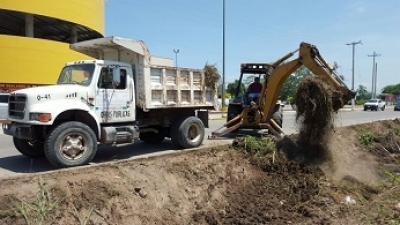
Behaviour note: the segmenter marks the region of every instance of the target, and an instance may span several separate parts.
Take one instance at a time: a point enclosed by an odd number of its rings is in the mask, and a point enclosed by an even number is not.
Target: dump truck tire
[[[87,164],[91,162],[95,155],[97,150],[97,139],[95,134],[91,128],[80,122],[72,121],[63,123],[53,129],[50,133],[46,140],[45,145],[45,154],[49,162],[55,166],[59,168],[64,167],[70,167],[83,165]]]
[[[13,137],[13,143],[15,147],[22,155],[32,158],[40,157],[45,155],[44,146],[44,144],[39,142],[32,142],[28,140],[22,139],[15,137]]]
[[[184,149],[188,148],[192,148],[200,146],[204,139],[205,134],[205,130],[203,122],[199,118],[191,116],[192,117],[186,117],[180,118],[173,122],[171,129],[171,139],[174,144]]]

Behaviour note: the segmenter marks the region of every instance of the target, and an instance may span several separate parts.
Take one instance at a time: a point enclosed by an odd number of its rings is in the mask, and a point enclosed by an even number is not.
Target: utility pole
[[[353,91],[355,91],[354,82],[354,64],[355,50],[355,46],[358,44],[362,44],[360,39],[358,42],[353,42],[345,44],[348,45],[352,45],[352,85],[351,87]],[[352,110],[356,109],[355,108],[355,102],[354,97],[351,101],[352,105]]]
[[[373,61],[372,76],[372,85],[371,90],[372,98],[376,98],[376,89],[377,77],[377,73],[376,75],[377,71],[377,66],[375,62],[375,58],[381,56],[381,54],[378,54],[374,51],[372,55],[368,55],[368,57],[373,57]]]
[[[223,63],[222,80],[222,88],[221,95],[222,103],[222,107],[225,107],[225,0],[223,0]]]
[[[179,49],[175,50],[174,48],[173,52],[175,53],[175,67],[178,67],[178,61],[177,54],[179,53]]]

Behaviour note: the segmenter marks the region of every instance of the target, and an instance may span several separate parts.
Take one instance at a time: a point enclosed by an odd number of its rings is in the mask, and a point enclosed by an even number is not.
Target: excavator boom
[[[265,102],[259,102],[263,110],[263,116],[262,121],[268,121],[271,117],[276,102],[280,94],[284,81],[292,74],[303,65],[311,71],[314,75],[323,77],[340,92],[342,93],[342,100],[343,104],[355,97],[355,92],[349,89],[345,83],[336,75],[334,71],[320,54],[316,46],[304,42],[300,44],[299,49],[289,54],[272,64],[276,67],[271,70],[271,74],[266,85],[264,85],[259,100]],[[281,63],[288,59],[298,51],[300,55],[295,59],[286,63]]]

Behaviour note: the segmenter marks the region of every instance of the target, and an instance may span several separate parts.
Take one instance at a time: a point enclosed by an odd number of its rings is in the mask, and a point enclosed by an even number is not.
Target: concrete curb
[[[225,120],[227,116],[227,112],[219,111],[209,111],[209,120]],[[361,111],[363,110],[363,106],[356,106],[354,110],[350,107],[352,106],[346,106],[342,108],[338,111],[345,112],[357,111]],[[295,113],[296,111],[290,107],[285,108],[284,106],[283,110],[284,112]]]

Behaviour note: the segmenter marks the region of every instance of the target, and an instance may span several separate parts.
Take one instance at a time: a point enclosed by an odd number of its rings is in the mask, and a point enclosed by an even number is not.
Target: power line
[[[373,57],[373,61],[372,76],[372,86],[371,88],[372,98],[376,98],[376,93],[377,77],[377,64],[375,62],[375,58],[381,56],[381,54],[378,54],[374,51],[372,55],[368,55],[368,57]]]
[[[353,42],[345,44],[349,46],[352,45],[352,87],[351,87],[353,91],[355,90],[354,83],[354,64],[355,50],[355,46],[358,44],[362,44],[361,41],[360,39],[358,42]],[[354,97],[352,100],[352,110],[354,110],[355,106]]]

